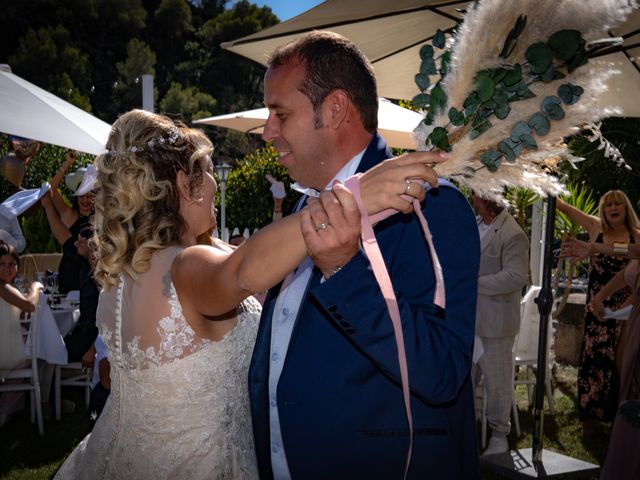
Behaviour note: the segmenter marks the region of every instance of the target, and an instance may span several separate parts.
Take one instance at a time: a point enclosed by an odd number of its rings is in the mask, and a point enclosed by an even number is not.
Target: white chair
[[[20,321],[24,326],[29,328],[27,342],[27,346],[29,350],[29,361],[30,365],[28,367],[12,370],[4,376],[6,380],[11,380],[11,382],[0,384],[0,392],[30,391],[30,412],[31,422],[34,423],[37,419],[37,424],[40,435],[44,435],[43,419],[37,357],[37,340],[38,319],[37,310],[26,319]]]
[[[521,320],[520,331],[516,338],[514,349],[514,362],[516,373],[514,388],[518,385],[527,385],[528,403],[532,403],[532,387],[536,382],[533,373],[537,367],[538,345],[540,318],[539,311],[535,300],[539,294],[541,288],[533,285],[521,300]],[[554,415],[553,399],[551,381],[551,363],[549,354],[552,337],[551,325],[549,325],[547,339],[547,349],[546,354],[547,362],[545,376],[545,389],[550,413]],[[514,416],[517,415],[516,398],[514,389]]]
[[[528,402],[532,404],[532,393],[531,388],[535,383],[535,378],[532,374],[537,366],[539,321],[539,311],[535,302],[541,288],[537,286],[532,286],[521,300],[521,313],[520,330],[514,341],[513,360],[514,382],[514,388],[512,400],[512,411],[515,433],[519,437],[521,433],[517,404],[516,387],[523,384],[527,386]],[[554,415],[550,370],[549,352],[552,335],[551,328],[549,328],[547,343],[547,369],[545,377],[545,387],[550,413]],[[486,393],[483,386],[483,392],[481,424],[481,442],[482,448],[486,448],[487,434],[486,405]],[[521,379],[521,373],[526,375]]]
[[[54,377],[55,401],[55,414],[56,420],[60,420],[61,416],[61,387],[65,386],[85,388],[85,404],[87,409],[89,407],[92,375],[90,369],[84,369],[81,362],[72,362],[65,365],[56,365]],[[63,376],[63,371],[69,375]]]

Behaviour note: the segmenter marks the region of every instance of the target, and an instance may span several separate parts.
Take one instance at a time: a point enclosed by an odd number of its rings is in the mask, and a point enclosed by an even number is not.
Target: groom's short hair
[[[268,60],[268,68],[275,68],[287,64],[297,59],[301,61],[305,70],[305,79],[297,88],[309,98],[313,106],[314,112],[318,111],[324,100],[331,92],[338,89],[345,91],[359,112],[364,128],[372,133],[377,128],[378,112],[377,85],[372,65],[356,45],[345,37],[330,31],[312,31],[291,42],[276,48]]]

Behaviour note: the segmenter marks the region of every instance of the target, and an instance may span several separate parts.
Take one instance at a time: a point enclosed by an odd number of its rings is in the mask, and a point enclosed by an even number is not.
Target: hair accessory
[[[178,128],[174,127],[170,129],[168,136],[161,136],[154,138],[150,139],[146,144],[146,146],[139,146],[133,145],[128,147],[126,150],[129,153],[138,153],[147,150],[151,150],[158,146],[166,144],[170,144],[171,145],[175,144],[180,137],[180,133]],[[113,149],[108,151],[108,155],[115,156],[118,152],[117,150]]]

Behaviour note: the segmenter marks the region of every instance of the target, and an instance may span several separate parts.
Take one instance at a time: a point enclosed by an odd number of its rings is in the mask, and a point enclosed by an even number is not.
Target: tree
[[[594,140],[589,140],[588,134],[573,137],[569,143],[570,148],[574,155],[584,157],[584,161],[576,164],[576,169],[566,167],[565,172],[572,183],[589,185],[594,190],[594,195],[598,198],[611,189],[618,189],[625,192],[635,206],[640,199],[640,118],[631,118],[611,117],[602,122],[601,131],[604,139],[617,147],[631,169],[618,166],[612,161],[605,158],[601,142]]]
[[[43,27],[36,30],[29,29],[19,41],[18,50],[8,57],[10,64],[15,71],[19,72],[37,85],[42,86],[56,95],[87,111],[92,111],[91,103],[87,94],[91,83],[91,69],[88,55],[84,53],[71,42],[71,34],[67,29],[60,25],[56,27]]]
[[[167,115],[187,119],[202,118],[207,116],[211,116],[211,113],[215,108],[217,102],[214,98],[207,94],[200,91],[194,87],[183,88],[180,84],[174,82],[160,104],[160,109]]]
[[[141,84],[139,80],[142,74],[149,74],[155,76],[156,55],[146,43],[141,40],[135,38],[130,40],[127,46],[127,57],[124,61],[116,63],[116,67],[118,74],[118,79],[114,85],[113,92],[114,101],[122,105],[122,112],[127,111],[132,108],[141,106],[142,100]],[[157,96],[157,89],[154,84],[154,101]]]

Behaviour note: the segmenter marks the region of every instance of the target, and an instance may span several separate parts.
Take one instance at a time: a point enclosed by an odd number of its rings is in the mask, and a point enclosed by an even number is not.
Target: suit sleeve
[[[439,404],[455,399],[470,370],[475,326],[475,316],[479,259],[479,243],[476,221],[468,203],[459,191],[451,187],[442,186],[428,192],[423,208],[443,270],[447,297],[445,311],[434,305],[435,280],[432,261],[421,229],[415,216],[398,214],[377,226],[377,236],[396,294],[401,316],[412,394],[428,403]],[[392,325],[385,302],[365,256],[360,252],[337,274],[310,292],[325,310],[327,319],[341,329],[348,340],[396,383],[400,383],[397,348]]]
[[[529,241],[526,235],[520,230],[514,229],[503,244],[500,254],[501,269],[495,273],[480,276],[478,282],[478,292],[483,295],[496,295],[507,294],[521,288],[527,283]]]

